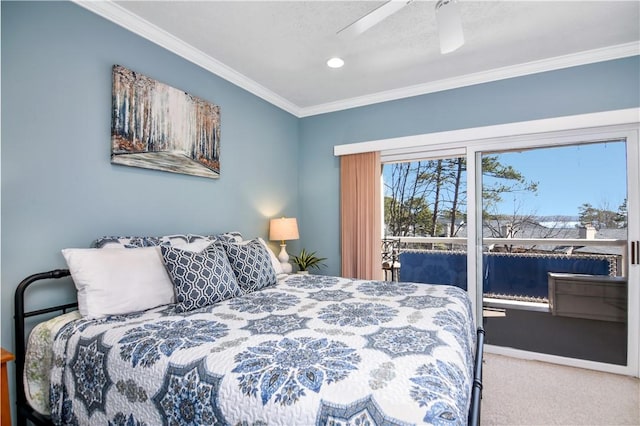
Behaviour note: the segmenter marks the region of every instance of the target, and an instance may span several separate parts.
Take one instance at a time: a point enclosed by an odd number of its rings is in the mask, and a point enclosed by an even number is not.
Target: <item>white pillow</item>
[[[78,292],[78,306],[82,317],[95,318],[107,315],[125,314],[150,309],[160,305],[175,303],[175,298],[173,284],[165,268],[159,246],[138,248],[112,248],[108,250],[96,249],[63,249],[62,253],[66,261]]]
[[[258,238],[258,239],[262,245],[263,244],[267,250],[270,256],[271,262],[277,275],[284,274],[284,273],[281,262],[280,261],[277,257],[273,251],[266,243],[262,238]]]

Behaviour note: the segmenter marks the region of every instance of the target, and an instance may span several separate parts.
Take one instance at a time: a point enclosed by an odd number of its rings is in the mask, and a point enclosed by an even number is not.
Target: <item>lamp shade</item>
[[[269,236],[270,240],[279,240],[283,241],[288,240],[294,240],[299,239],[299,234],[298,229],[297,222],[296,218],[289,218],[281,217],[283,218],[271,219],[270,222],[270,232]]]

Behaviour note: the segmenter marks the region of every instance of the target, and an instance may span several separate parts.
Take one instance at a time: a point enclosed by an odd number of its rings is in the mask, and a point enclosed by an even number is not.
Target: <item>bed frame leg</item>
[[[479,426],[480,422],[482,391],[483,386],[482,381],[483,351],[485,332],[483,328],[479,327],[477,331],[476,355],[474,363],[474,375],[471,393],[471,402],[468,421],[468,425],[473,426]]]

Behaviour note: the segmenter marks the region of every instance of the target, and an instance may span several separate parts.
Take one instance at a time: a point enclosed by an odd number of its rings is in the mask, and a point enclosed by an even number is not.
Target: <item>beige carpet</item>
[[[491,354],[485,354],[483,377],[484,386],[482,404],[481,425],[640,425],[640,379],[629,377],[533,361],[529,361]]]

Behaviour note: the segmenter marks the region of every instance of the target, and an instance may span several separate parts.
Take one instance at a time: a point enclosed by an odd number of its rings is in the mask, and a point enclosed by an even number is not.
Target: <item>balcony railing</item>
[[[494,346],[619,365],[627,365],[628,299],[628,287],[626,277],[627,240],[484,238],[483,243],[483,287],[493,285],[492,280],[501,274],[506,275],[505,282],[515,282],[521,286],[514,294],[493,294],[483,290],[483,315],[479,320],[487,332],[487,343]],[[399,277],[401,281],[415,280],[416,276],[408,276],[409,254],[426,257],[423,270],[432,274],[420,282],[429,282],[436,278],[446,277],[441,284],[467,283],[467,238],[397,237],[401,242],[398,252],[400,262]],[[573,247],[575,252],[578,247],[588,247],[590,252],[604,252],[604,254],[553,254],[554,247]],[[558,258],[570,262],[573,273],[548,275],[549,272],[560,272]],[[512,253],[492,253],[487,249],[493,244],[502,248],[513,248]],[[579,273],[593,272],[594,263],[598,265],[600,275],[583,275]],[[522,279],[513,277],[516,273],[530,281],[531,286],[522,285]],[[523,248],[535,248],[536,254],[516,252]],[[447,256],[457,261],[454,267],[451,262],[437,263]],[[527,270],[522,265],[528,258],[534,269]],[[533,296],[546,294],[546,298]],[[503,263],[493,261],[499,258]]]
[[[508,253],[483,250],[483,285],[486,301],[495,300],[511,300],[521,303],[536,301],[546,303],[548,291],[547,272],[619,276],[626,276],[626,240],[612,239],[568,239],[536,238],[483,238],[483,246],[510,247],[516,251]],[[400,262],[399,279],[403,281],[411,281],[440,284],[450,284],[466,288],[466,257],[467,237],[406,237],[385,237],[400,240],[399,258]],[[576,248],[595,247],[619,248],[604,254],[570,254],[548,250],[539,250],[540,247],[572,247]],[[535,253],[522,250],[523,246],[531,249],[538,248]],[[419,245],[423,248],[411,248]]]

